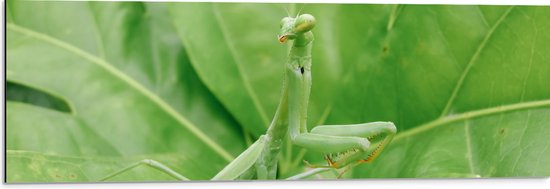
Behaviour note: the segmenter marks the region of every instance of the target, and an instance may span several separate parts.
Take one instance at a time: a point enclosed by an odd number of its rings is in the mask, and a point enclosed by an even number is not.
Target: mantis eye
[[[298,33],[306,32],[309,31],[314,28],[315,24],[316,24],[316,20],[312,15],[308,14],[302,14],[296,18],[296,21],[294,27],[295,28],[294,31]]]

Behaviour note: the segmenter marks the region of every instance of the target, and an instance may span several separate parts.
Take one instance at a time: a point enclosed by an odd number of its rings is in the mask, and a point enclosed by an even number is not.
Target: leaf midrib
[[[227,161],[232,161],[234,157],[204,133],[196,126],[184,116],[180,114],[162,99],[158,96],[136,81],[110,64],[105,60],[91,54],[77,47],[43,33],[27,28],[23,27],[11,22],[7,22],[7,29],[27,35],[59,47],[66,50],[91,62],[96,64],[132,87],[143,94],[146,97],[159,106],[163,110],[175,119],[185,128],[192,132],[198,138],[210,147]]]
[[[418,126],[412,129],[401,132],[399,132],[393,140],[394,142],[404,138],[410,137],[424,132],[429,130],[443,125],[460,121],[468,120],[474,118],[501,113],[509,112],[519,110],[543,107],[550,106],[550,99],[544,99],[546,100],[541,100],[526,102],[512,104],[494,107],[465,112],[462,113],[439,118],[435,120]]]

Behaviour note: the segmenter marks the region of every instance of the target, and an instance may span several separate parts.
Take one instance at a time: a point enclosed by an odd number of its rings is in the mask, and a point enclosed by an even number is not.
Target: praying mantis
[[[315,26],[316,20],[311,14],[302,14],[295,17],[285,17],[281,20],[278,41],[282,43],[293,41],[285,68],[282,92],[281,98],[273,119],[266,134],[262,135],[249,147],[217,174],[211,180],[255,179],[275,179],[277,175],[277,157],[285,137],[289,138],[291,143],[306,149],[324,153],[328,165],[312,165],[305,161],[306,165],[314,168],[335,169],[347,167],[339,176],[349,169],[359,164],[373,161],[390,142],[397,132],[395,125],[391,122],[375,122],[347,125],[323,125],[315,127],[308,133],[307,128],[307,110],[311,87],[311,54],[314,37],[312,30]],[[101,179],[105,181],[140,165],[147,165],[157,169],[179,180],[189,180],[188,178],[174,171],[168,167],[154,160],[147,159],[136,163]]]

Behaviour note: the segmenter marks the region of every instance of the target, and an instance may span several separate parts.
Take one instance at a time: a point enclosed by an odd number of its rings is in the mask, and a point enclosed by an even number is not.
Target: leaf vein
[[[92,10],[92,2],[87,2],[87,7],[90,12],[91,16],[92,22],[94,25],[93,29],[94,28],[96,36],[96,43],[98,52],[100,57],[104,59],[107,59],[104,48],[103,39],[99,31],[100,30],[97,16]]]
[[[468,120],[466,120],[464,124],[466,148],[467,152],[466,156],[468,161],[470,172],[473,175],[475,175],[474,167],[473,162],[473,157],[471,142],[470,124]]]
[[[486,18],[479,5],[477,6],[475,7],[477,7],[477,11],[479,15],[482,19],[483,23],[488,27],[489,27],[489,24]]]
[[[225,41],[227,42],[228,48],[231,54],[237,68],[238,73],[239,72],[244,85],[245,89],[250,96],[252,100],[255,107],[260,115],[261,118],[264,123],[263,125],[267,128],[269,124],[269,121],[266,113],[257,96],[257,95],[250,84],[250,80],[249,79],[244,72],[240,64],[239,63],[237,53],[235,52],[235,48],[233,43],[229,40],[227,35],[228,33],[226,27],[222,21],[221,20],[220,11],[217,11],[217,4],[212,4],[213,8],[214,16],[215,14],[216,21],[220,26],[221,32]]]
[[[511,6],[499,19],[488,32],[481,43],[479,45],[477,49],[471,58],[466,67],[463,71],[452,92],[440,116],[441,117],[442,117],[448,114],[451,106],[454,102],[458,93],[458,92],[461,88],[466,77],[469,73],[470,70],[479,57],[481,53],[481,52],[485,47],[487,43],[492,36],[495,30],[500,26],[503,21],[507,17],[514,7],[515,6]]]
[[[528,68],[527,73],[524,80],[523,85],[522,93],[521,94],[520,101],[524,101],[525,93],[526,93],[528,80],[531,73],[532,63],[533,65],[533,60],[535,52],[535,45],[537,40],[538,34],[538,28],[536,27],[534,27],[535,33],[534,39],[533,39],[531,47],[531,51],[530,55]]]
[[[415,135],[443,125],[456,122],[489,115],[508,112],[525,109],[545,107],[550,105],[550,99],[545,99],[547,100],[542,100],[526,102],[519,103],[501,106],[489,108],[466,112],[436,119],[436,120],[426,123],[412,129],[402,132],[398,133],[394,139],[395,141]]]

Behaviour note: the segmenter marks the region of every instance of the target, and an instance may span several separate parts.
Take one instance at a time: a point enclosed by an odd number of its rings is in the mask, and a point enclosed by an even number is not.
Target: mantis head
[[[289,17],[285,17],[281,20],[280,27],[280,32],[278,36],[279,43],[283,43],[290,39],[291,40],[292,40],[301,35],[309,31],[314,28],[316,21],[315,19],[312,15],[308,14],[304,14],[300,15],[295,18]]]

